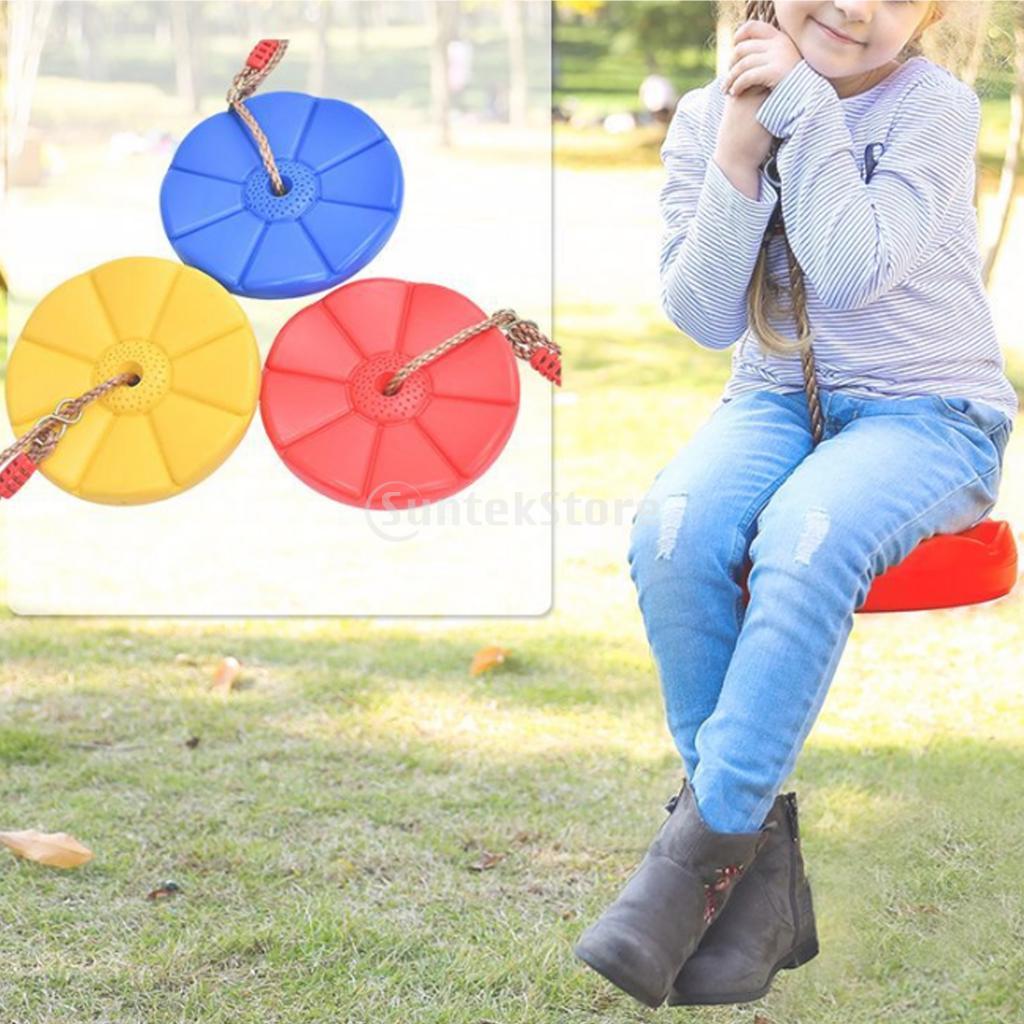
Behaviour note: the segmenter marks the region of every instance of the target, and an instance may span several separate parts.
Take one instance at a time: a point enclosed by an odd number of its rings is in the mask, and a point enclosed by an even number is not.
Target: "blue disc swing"
[[[177,148],[161,186],[160,207],[165,232],[180,260],[209,274],[235,295],[270,299],[294,297],[331,288],[354,275],[378,254],[396,227],[403,201],[404,179],[399,157],[387,134],[368,113],[345,101],[286,91],[250,96],[283,57],[288,40],[264,39],[254,48],[228,93],[229,109],[207,118],[192,129]]]

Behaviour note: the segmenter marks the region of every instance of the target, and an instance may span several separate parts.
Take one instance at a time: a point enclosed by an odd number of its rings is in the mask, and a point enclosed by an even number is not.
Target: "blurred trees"
[[[10,78],[4,81],[6,101],[3,138],[3,163],[0,193],[8,181],[13,164],[22,154],[26,141],[35,83],[44,42],[54,7],[52,0],[35,0],[35,2],[4,5],[4,19],[2,24],[4,47],[4,74]],[[18,88],[11,88],[11,81],[18,83]]]
[[[986,222],[992,225],[989,237],[981,239],[983,255],[982,278],[987,285],[1019,203],[1017,197],[1024,132],[1024,0],[981,0],[969,13],[975,19],[965,29],[946,35],[935,58],[984,98],[1009,96],[1009,119],[997,193],[991,211],[986,211]],[[732,56],[732,36],[737,25],[724,19],[716,20],[717,6],[712,0],[619,2],[606,0],[556,0],[556,71],[561,71],[557,41],[558,25],[587,24],[596,30],[587,41],[590,50],[577,52],[577,63],[594,60],[595,52],[634,58],[637,88],[644,78],[642,71],[666,73],[660,63],[680,72],[679,52],[691,48],[716,76],[726,71]],[[974,205],[979,206],[981,175],[980,153]]]
[[[609,32],[611,49],[619,52],[634,51],[642,55],[646,72],[663,71],[662,61],[669,54],[687,48],[704,49],[710,45],[715,35],[715,21],[714,4],[705,0],[690,0],[684,3],[653,0],[633,0],[626,2],[603,0],[558,0],[555,6],[556,17],[561,21],[599,19]]]
[[[1015,0],[1010,6],[1011,21],[1010,26],[1014,42],[1014,59],[1015,77],[1014,88],[1010,98],[1010,122],[994,216],[995,227],[992,241],[985,255],[982,270],[983,282],[987,285],[1009,227],[1016,189],[1021,146],[1024,133],[1024,3]],[[986,20],[983,30],[988,26]]]
[[[539,0],[295,0],[132,0],[92,0],[55,5],[52,0],[16,0],[10,7],[14,21],[45,26],[49,21],[54,43],[43,56],[51,65],[42,73],[98,80],[123,77],[174,89],[186,109],[197,114],[204,99],[222,95],[254,42],[263,36],[289,36],[293,44],[283,76],[314,95],[339,94],[339,82],[373,83],[377,90],[429,100],[432,121],[443,145],[450,144],[450,122],[457,111],[515,125],[524,123],[530,106],[530,71],[534,69],[534,89],[546,91],[547,77],[536,72],[549,60],[550,7]],[[398,81],[372,77],[381,60],[367,38],[392,29],[410,53]],[[35,70],[18,78],[18,91],[26,101],[30,97]],[[544,39],[544,53],[530,52],[530,39]],[[296,66],[305,77],[300,85],[294,82]],[[225,57],[233,49],[238,62]]]

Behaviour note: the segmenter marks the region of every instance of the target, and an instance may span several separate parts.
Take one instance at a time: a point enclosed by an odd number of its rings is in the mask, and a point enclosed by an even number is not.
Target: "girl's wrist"
[[[724,170],[732,170],[738,173],[751,173],[756,176],[762,158],[739,148],[727,146],[719,142],[714,150],[713,157],[720,167]]]
[[[712,158],[723,173],[735,188],[749,198],[755,200],[760,199],[760,163],[742,154],[738,154],[720,146],[715,149]]]

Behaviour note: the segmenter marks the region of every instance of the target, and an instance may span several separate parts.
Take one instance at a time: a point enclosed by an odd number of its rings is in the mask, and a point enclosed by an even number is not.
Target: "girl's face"
[[[830,79],[853,81],[852,76],[859,76],[891,63],[918,29],[940,14],[934,0],[775,0],[775,13],[779,26],[790,38],[808,64],[821,75]]]

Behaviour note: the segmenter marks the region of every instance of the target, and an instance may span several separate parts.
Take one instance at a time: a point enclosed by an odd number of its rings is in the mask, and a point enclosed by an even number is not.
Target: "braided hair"
[[[764,353],[783,356],[800,353],[812,427],[816,442],[821,436],[821,414],[811,345],[815,335],[808,318],[804,274],[786,237],[781,201],[776,207],[766,229],[751,276],[746,295],[748,323]],[[789,272],[788,291],[768,275],[767,257],[769,244],[776,235],[781,235]],[[744,20],[761,20],[778,29],[774,0],[747,0]],[[777,182],[776,155],[783,140],[775,138],[762,165],[768,177]],[[921,35],[923,27],[905,45],[897,59],[902,61],[922,54]],[[770,323],[772,317],[779,319],[789,316],[795,325],[797,334],[795,341],[778,332]],[[926,18],[922,25],[927,25],[930,19]]]

